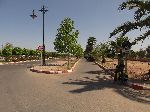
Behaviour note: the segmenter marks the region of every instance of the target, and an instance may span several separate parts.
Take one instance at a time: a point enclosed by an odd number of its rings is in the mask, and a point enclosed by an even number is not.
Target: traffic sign
[[[43,50],[43,46],[38,46],[38,50],[42,51]]]

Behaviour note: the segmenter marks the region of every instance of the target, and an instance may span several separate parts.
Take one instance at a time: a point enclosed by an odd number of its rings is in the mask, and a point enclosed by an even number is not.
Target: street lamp
[[[43,66],[46,65],[45,62],[45,49],[44,36],[44,16],[47,11],[48,11],[44,5],[43,6],[41,9],[41,10],[38,11],[42,12],[43,16],[43,43],[42,56],[42,64]],[[33,19],[37,17],[37,16],[36,14],[35,16],[34,9],[32,15],[30,15]]]

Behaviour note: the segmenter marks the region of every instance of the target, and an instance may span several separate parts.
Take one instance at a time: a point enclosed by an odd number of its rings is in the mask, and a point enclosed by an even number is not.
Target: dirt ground
[[[44,70],[49,71],[61,71],[69,69],[67,67],[67,60],[61,59],[58,61],[56,61],[48,64],[48,66],[34,66],[34,69],[37,70],[43,70],[46,71]],[[70,69],[72,67],[77,60],[76,58],[71,58],[70,61]]]
[[[150,70],[150,62],[146,62],[134,61],[127,61],[127,70],[130,78],[138,76],[141,76],[149,72],[147,71]],[[112,60],[113,59],[107,59],[105,64],[102,65],[109,69],[115,69],[115,68],[117,64],[117,60],[116,59]]]

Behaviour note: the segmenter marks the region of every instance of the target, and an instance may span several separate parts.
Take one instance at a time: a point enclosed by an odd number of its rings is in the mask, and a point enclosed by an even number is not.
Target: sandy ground
[[[53,63],[48,63],[49,66],[34,66],[33,68],[36,70],[51,71],[60,71],[67,70],[67,61],[65,60],[58,60],[60,61],[51,62]],[[72,67],[77,60],[78,59],[73,59],[73,57],[70,61],[70,67]]]
[[[128,61],[127,66],[128,68],[127,69],[130,79],[132,77],[144,75],[144,74],[148,73],[148,71],[150,68],[150,63],[146,62],[134,61]],[[105,64],[102,64],[107,68],[112,69],[116,69],[115,68],[117,64],[117,60],[113,60],[109,59]]]

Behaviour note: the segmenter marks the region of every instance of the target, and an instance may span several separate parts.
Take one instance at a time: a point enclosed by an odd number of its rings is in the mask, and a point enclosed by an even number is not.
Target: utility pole
[[[43,6],[41,9],[41,10],[38,11],[42,12],[43,16],[43,43],[42,56],[42,65],[45,66],[46,65],[45,60],[45,45],[44,40],[45,42],[44,37],[44,25],[45,27],[44,19],[45,13],[48,11],[44,5]],[[34,19],[36,17],[37,17],[34,13],[34,9],[33,12],[32,16],[31,14],[30,16]]]

